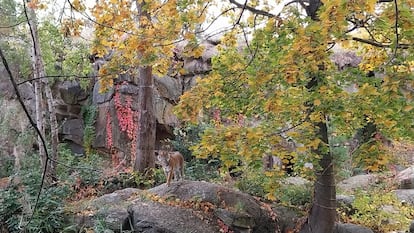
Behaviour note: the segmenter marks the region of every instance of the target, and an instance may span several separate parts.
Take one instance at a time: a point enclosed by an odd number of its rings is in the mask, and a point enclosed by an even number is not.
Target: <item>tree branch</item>
[[[376,47],[385,48],[391,48],[392,46],[392,44],[387,44],[371,40],[356,37],[352,37],[352,40],[363,43],[369,44]],[[403,44],[399,43],[401,44],[397,44],[396,47],[402,49],[407,49],[414,46],[413,44]]]
[[[397,51],[399,47],[399,41],[398,24],[399,12],[397,0],[394,0],[395,14],[395,21],[394,25],[395,29],[395,38],[396,40],[394,49],[393,54],[388,63],[392,62],[395,58],[397,55]]]
[[[257,9],[253,7],[247,5],[247,1],[246,0],[246,4],[242,4],[237,2],[234,0],[229,0],[229,2],[235,5],[239,8],[245,9],[255,14],[261,15],[264,16],[268,17],[270,18],[275,17],[277,16],[269,12]]]

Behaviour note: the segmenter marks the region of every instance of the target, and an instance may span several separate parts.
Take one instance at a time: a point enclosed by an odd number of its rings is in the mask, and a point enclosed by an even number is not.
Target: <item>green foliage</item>
[[[362,191],[356,193],[354,202],[353,202],[352,206],[355,212],[350,218],[352,222],[366,226],[377,232],[386,232],[406,230],[414,216],[414,211],[412,207],[401,203],[392,192],[385,192],[381,189],[368,192]]]
[[[303,206],[311,203],[312,199],[312,188],[308,186],[302,185],[281,185],[279,189],[276,190],[276,194],[275,195],[278,200],[283,204],[291,206]]]
[[[235,185],[241,191],[249,194],[254,196],[263,197],[267,194],[267,192],[264,187],[267,179],[270,179],[264,173],[255,171],[251,169],[247,169],[237,181]]]
[[[58,179],[66,182],[72,185],[75,183],[76,179],[79,179],[87,185],[95,185],[100,181],[103,167],[103,162],[101,156],[97,154],[91,154],[87,157],[79,156],[75,155],[62,143],[59,148],[59,160],[60,162],[57,167],[57,171]]]
[[[42,52],[42,56],[45,66],[45,71],[48,76],[61,76],[66,78],[72,80],[76,77],[84,77],[84,78],[77,79],[85,90],[90,84],[90,79],[86,77],[91,74],[92,70],[88,57],[89,53],[88,45],[86,41],[76,40],[63,36],[58,26],[51,21],[40,22],[39,33],[40,41]],[[57,79],[51,79],[51,81],[55,81]]]
[[[14,164],[14,160],[8,155],[6,155],[2,153],[0,153],[0,164],[2,168],[0,171],[0,178],[3,177],[7,177],[13,174]]]
[[[174,149],[178,151],[183,155],[186,162],[185,165],[185,173],[186,179],[195,180],[216,180],[220,177],[219,174],[218,169],[220,165],[220,161],[216,159],[211,158],[203,159],[199,159],[194,157],[191,152],[191,148],[198,144],[200,141],[200,136],[203,132],[209,126],[206,124],[201,124],[197,125],[191,124],[187,124],[183,127],[174,129],[174,139],[170,141],[174,148]]]
[[[190,148],[199,143],[201,134],[205,129],[208,126],[206,125],[201,124],[197,125],[191,124],[187,124],[183,127],[179,128],[175,128],[173,132],[174,134],[174,139],[170,141],[174,148],[181,153],[184,157],[186,161],[189,161],[193,159],[192,155],[191,150]]]
[[[0,200],[1,204],[0,213],[0,222],[6,223],[10,232],[19,232],[30,216],[30,214],[23,210],[28,207],[33,208],[39,190],[41,179],[41,171],[39,159],[36,157],[29,156],[25,158],[22,171],[20,176],[22,184],[26,188],[22,189],[20,185],[17,187],[10,187],[6,190],[1,192]],[[28,232],[56,232],[63,228],[65,221],[63,211],[64,201],[70,193],[68,185],[57,185],[43,190],[38,203],[37,208],[30,223],[27,227]]]
[[[145,189],[153,187],[160,184],[164,183],[166,179],[164,173],[162,169],[148,168],[145,173],[134,172],[132,173],[133,183],[136,187]]]
[[[20,77],[24,76],[27,77],[30,73],[30,57],[28,54],[27,34],[24,31],[23,27],[21,27],[25,25],[25,15],[20,13],[22,9],[20,3],[14,0],[0,0],[0,15],[1,19],[0,26],[0,45],[8,60],[9,65],[11,65],[13,70],[18,71],[14,74]],[[12,27],[10,26],[18,24],[17,26]],[[1,62],[0,66],[4,66]]]
[[[201,180],[212,181],[216,180],[220,178],[219,170],[219,166],[220,162],[218,160],[210,159],[212,160],[202,159],[195,159],[194,157],[194,159],[190,161],[185,163],[185,177],[186,179],[195,180]]]
[[[108,229],[108,228],[106,223],[104,219],[100,218],[96,219],[94,223],[93,230],[95,232],[106,232],[104,231]]]
[[[92,154],[88,157],[80,157],[72,154],[65,146],[61,145],[59,149],[59,163],[57,167],[57,178],[60,181],[51,186],[43,188],[36,211],[31,222],[27,227],[28,232],[61,232],[65,229],[69,229],[67,219],[66,221],[64,211],[65,201],[73,195],[73,188],[80,181],[85,185],[95,186],[99,182],[101,173],[99,169],[102,165],[102,160],[97,154]],[[10,232],[19,232],[21,228],[26,222],[30,215],[26,208],[33,208],[40,186],[42,169],[40,165],[40,160],[37,155],[26,155],[23,161],[21,173],[19,177],[21,178],[21,184],[17,187],[10,187],[6,190],[0,192],[0,222],[6,223]]]
[[[85,105],[82,109],[82,114],[84,122],[83,143],[84,141],[83,146],[85,150],[85,152],[87,156],[92,153],[93,153],[92,148],[93,142],[95,138],[95,125],[97,114],[97,110],[96,106],[90,105]]]
[[[9,187],[8,189],[0,191],[0,225],[4,224],[10,232],[19,232],[20,222],[20,217],[23,211],[23,206],[20,201],[23,194],[15,187]]]

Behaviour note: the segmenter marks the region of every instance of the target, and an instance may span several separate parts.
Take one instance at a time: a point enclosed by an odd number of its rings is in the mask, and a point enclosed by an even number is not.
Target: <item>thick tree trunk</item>
[[[136,153],[136,157],[134,167],[134,171],[142,173],[146,172],[147,169],[155,167],[154,151],[155,147],[155,132],[156,126],[154,110],[153,95],[153,85],[152,68],[148,66],[139,68],[139,105],[138,130],[137,149]]]
[[[308,217],[308,221],[303,226],[300,232],[303,233],[329,233],[333,232],[336,218],[336,192],[334,175],[333,164],[333,158],[329,150],[325,150],[320,148],[316,151],[321,157],[319,163],[321,170],[316,172],[317,179],[314,185],[314,196],[312,208]],[[319,138],[327,145],[329,145],[329,141],[327,123],[329,122],[322,122],[317,125]]]

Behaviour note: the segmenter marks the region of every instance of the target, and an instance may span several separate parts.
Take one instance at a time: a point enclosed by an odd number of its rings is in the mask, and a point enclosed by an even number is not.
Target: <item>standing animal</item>
[[[173,176],[174,176],[174,180],[182,180],[184,176],[184,159],[183,155],[179,152],[172,152],[161,150],[157,150],[159,151],[155,151],[157,158],[158,163],[162,166],[165,175],[167,180],[166,182],[168,187],[170,183]]]

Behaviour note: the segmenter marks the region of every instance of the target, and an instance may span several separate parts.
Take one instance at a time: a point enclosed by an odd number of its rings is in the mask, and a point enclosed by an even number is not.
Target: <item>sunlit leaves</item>
[[[241,36],[236,30],[227,33],[224,37],[219,56],[213,59],[213,71],[209,76],[200,81],[192,91],[184,95],[177,110],[180,116],[195,121],[208,121],[214,118],[214,112],[220,112],[220,118],[211,123],[212,127],[203,134],[201,144],[193,148],[195,153],[204,156],[219,156],[227,165],[234,165],[234,160],[250,161],[257,160],[266,153],[271,153],[284,159],[284,153],[274,152],[281,135],[291,138],[300,145],[295,153],[289,152],[298,164],[315,161],[319,157],[312,152],[317,149],[325,151],[329,149],[315,134],[315,123],[329,123],[331,137],[341,136],[350,137],[368,122],[376,124],[379,130],[388,136],[414,136],[412,128],[413,94],[413,47],[395,50],[396,43],[395,26],[395,6],[391,3],[379,3],[375,0],[361,1],[332,0],[323,2],[318,21],[311,21],[300,16],[301,12],[289,7],[283,14],[283,23],[276,26],[276,18],[262,19],[265,26],[254,28],[251,40],[248,46],[239,44]],[[414,44],[412,1],[399,1],[399,43]],[[369,146],[361,155],[361,161],[367,169],[375,170],[382,169],[390,161],[390,157],[375,147]],[[354,51],[362,62],[352,61],[352,67],[342,67],[340,71],[331,61],[331,53],[344,48],[333,47],[336,43]],[[247,17],[240,25],[257,26],[254,17]],[[352,39],[355,37],[365,39],[368,43]],[[243,124],[235,119],[243,115]],[[232,13],[233,19],[238,19],[238,13]],[[256,1],[257,6],[263,6],[261,1]],[[292,130],[282,131],[291,126]],[[307,84],[313,82],[317,83],[312,86]]]
[[[204,19],[203,2],[193,0],[181,1],[177,0],[161,1],[139,1],[135,2],[127,1],[99,0],[92,10],[93,16],[95,17],[97,24],[95,32],[96,37],[93,49],[93,53],[102,56],[116,50],[113,59],[122,61],[122,66],[132,68],[140,66],[152,66],[154,74],[160,76],[166,75],[169,71],[172,65],[173,51],[178,41],[191,38],[196,41],[194,34],[196,29],[196,25],[200,24]],[[188,53],[195,57],[200,56],[204,50],[200,47],[195,47]],[[109,75],[101,78],[103,79],[112,78],[114,77]],[[106,85],[112,82],[105,82]]]

